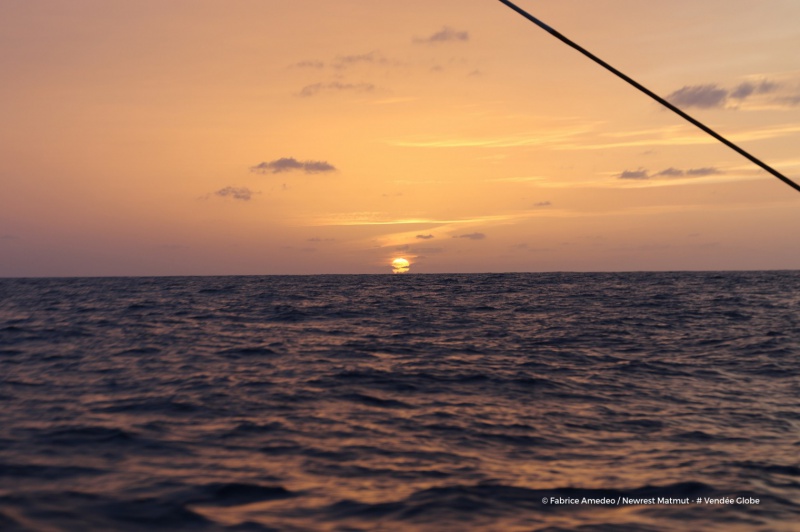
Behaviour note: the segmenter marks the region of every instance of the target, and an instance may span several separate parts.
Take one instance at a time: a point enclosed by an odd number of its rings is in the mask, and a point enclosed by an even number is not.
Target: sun
[[[403,258],[396,258],[392,260],[391,265],[393,273],[397,274],[408,273],[410,267],[410,263],[407,259]]]

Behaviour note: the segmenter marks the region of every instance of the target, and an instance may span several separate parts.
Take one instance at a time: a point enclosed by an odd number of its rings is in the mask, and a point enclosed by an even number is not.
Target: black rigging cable
[[[800,186],[796,183],[765,163],[722,136],[642,85],[555,30],[529,13],[507,0],[499,0],[499,1],[563,42],[614,74],[697,127],[710,135],[799,192]]]

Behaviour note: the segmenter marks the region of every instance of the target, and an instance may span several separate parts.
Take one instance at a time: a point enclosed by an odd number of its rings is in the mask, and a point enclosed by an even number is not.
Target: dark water
[[[283,531],[356,530],[800,530],[800,272],[740,273],[541,274],[0,280],[0,530],[278,530]]]

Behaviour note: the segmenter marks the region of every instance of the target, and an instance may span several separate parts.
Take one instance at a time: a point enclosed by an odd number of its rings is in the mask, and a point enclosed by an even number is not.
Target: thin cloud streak
[[[718,140],[699,132],[691,135],[684,134],[659,138],[649,138],[627,141],[587,144],[566,143],[559,145],[553,145],[554,149],[563,150],[595,150],[617,148],[665,146],[683,146],[709,144],[718,144]],[[800,124],[789,124],[785,125],[733,133],[720,132],[724,136],[734,142],[744,142],[777,138],[793,134],[800,133]]]
[[[578,218],[602,218],[618,216],[624,216],[659,215],[679,212],[684,213],[691,211],[725,210],[729,206],[713,204],[683,204],[636,206],[595,211],[557,210],[545,209],[535,213],[529,212],[520,212],[504,216],[489,216],[451,221],[446,221],[435,228],[437,233],[448,233],[457,240],[461,235],[470,235],[460,232],[464,230],[464,225],[483,228],[497,224],[506,224],[509,220],[519,221],[540,217],[573,219]],[[395,248],[399,246],[407,246],[413,250],[416,233],[412,232],[396,232],[360,240],[358,244],[364,246],[374,247],[376,240],[380,248]],[[658,186],[675,184],[671,181],[637,182],[643,186]],[[754,208],[752,204],[743,204],[735,207],[744,209]],[[589,186],[597,183],[585,183]],[[689,183],[696,183],[696,178]],[[637,186],[624,188],[641,188]],[[620,188],[617,184],[614,188]]]
[[[540,209],[517,211],[499,215],[489,215],[449,219],[442,219],[421,217],[415,218],[392,218],[383,213],[369,212],[338,213],[311,219],[301,224],[305,226],[366,226],[419,225],[430,226],[429,231],[435,226],[460,225],[482,225],[498,223],[506,223],[527,218],[546,217],[572,217],[574,213],[561,209]],[[417,238],[419,228],[410,236],[412,240]]]
[[[544,182],[539,186],[543,188],[556,189],[618,189],[641,188],[699,185],[719,184],[724,183],[763,180],[771,179],[767,174],[763,173],[749,175],[741,173],[726,173],[699,177],[681,177],[665,179],[620,179],[618,174],[611,180],[606,179],[591,181],[560,181]]]
[[[303,98],[311,97],[328,92],[345,92],[368,93],[375,91],[376,85],[369,83],[345,83],[339,82],[321,83],[322,82],[304,86],[296,95]]]
[[[600,123],[593,123],[556,132],[531,133],[527,135],[477,138],[473,137],[418,140],[392,140],[384,141],[389,145],[399,147],[437,149],[474,148],[509,148],[538,146],[555,150],[566,151],[601,150],[631,148],[647,148],[673,146],[694,146],[718,144],[717,140],[699,131],[695,131],[689,126],[681,125],[658,129],[652,129],[628,132],[604,133],[590,138]],[[786,137],[800,133],[800,124],[792,123],[745,131],[720,133],[733,142],[742,143]],[[537,176],[529,177],[495,178],[488,181],[521,182],[525,181],[538,182],[543,180]],[[618,140],[602,141],[603,137]]]
[[[616,176],[620,179],[627,180],[673,179],[683,177],[695,178],[723,174],[724,172],[714,167],[691,168],[685,171],[674,167],[670,167],[659,172],[653,173],[646,169],[640,168],[636,170],[625,170]]]
[[[486,234],[481,232],[473,232],[475,233],[461,234],[463,235],[454,236],[453,238],[465,239],[474,240],[482,240],[486,239]]]
[[[337,56],[331,65],[334,69],[341,70],[361,65],[370,66],[393,67],[402,67],[406,64],[397,59],[388,58],[376,51],[359,54],[341,55]]]
[[[391,145],[401,147],[432,148],[452,148],[473,147],[496,148],[555,145],[578,136],[592,132],[599,123],[591,123],[571,128],[566,128],[554,133],[550,130],[513,136],[488,138],[451,138],[436,140],[423,140],[419,141],[409,140],[393,140],[387,142]]]
[[[451,42],[465,42],[469,41],[469,33],[466,31],[456,30],[450,27],[447,26],[425,38],[418,38],[414,39],[414,43],[421,44],[433,45]]]

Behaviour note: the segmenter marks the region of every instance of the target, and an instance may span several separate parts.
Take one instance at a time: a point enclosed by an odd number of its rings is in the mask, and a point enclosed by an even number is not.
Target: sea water
[[[800,272],[723,272],[715,273],[524,274],[21,279],[0,279],[0,529],[5,530],[463,531],[468,530],[800,530]]]

